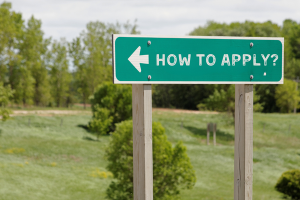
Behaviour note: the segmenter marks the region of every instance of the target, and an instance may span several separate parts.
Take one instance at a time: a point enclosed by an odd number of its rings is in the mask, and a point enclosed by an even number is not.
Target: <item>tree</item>
[[[113,117],[110,125],[109,128],[110,132],[115,130],[115,124],[120,122],[126,120],[130,119],[132,115],[132,89],[130,85],[117,85],[110,82],[106,82],[101,85],[99,85],[99,86],[94,94],[91,98],[90,100],[92,104],[92,106],[93,118],[91,122],[96,119],[102,120],[101,118],[97,118],[96,112],[97,113],[97,109],[102,108],[106,108],[109,112],[109,117]]]
[[[291,197],[291,198],[296,200],[299,199],[300,199],[300,170],[298,169],[293,169],[295,170],[290,170],[283,173],[279,179],[275,187],[276,190],[286,195]]]
[[[97,21],[95,22],[91,22],[87,24],[87,31],[82,33],[83,41],[85,47],[86,55],[86,59],[85,61],[87,66],[88,81],[87,79],[88,87],[90,90],[90,94],[94,93],[97,86],[105,81],[112,80],[112,70],[111,63],[108,61],[112,58],[111,53],[112,49],[111,44],[111,37],[112,33],[117,33],[116,27],[112,24],[107,24]]]
[[[69,53],[74,65],[75,83],[79,94],[85,106],[88,99],[88,97],[94,93],[98,85],[104,82],[112,80],[112,65],[111,61],[112,53],[111,35],[114,33],[120,33],[122,32],[135,34],[139,33],[137,30],[137,25],[134,23],[133,25],[128,22],[124,24],[115,23],[117,24],[105,23],[98,21],[94,22],[87,23],[86,30],[81,33],[79,37],[75,38],[69,45]]]
[[[277,106],[280,108],[281,112],[291,112],[294,107],[298,107],[298,104],[300,100],[299,95],[299,91],[296,90],[296,84],[294,81],[286,79],[284,79],[284,84],[280,85],[277,86],[275,95],[276,101]]]
[[[5,87],[4,87],[2,83],[0,83],[0,114],[2,117],[2,121],[6,121],[9,117],[9,115],[11,112],[7,107],[10,101],[9,100],[13,95],[13,91],[14,93],[13,89],[12,91],[9,85]]]
[[[256,94],[260,97],[258,101],[258,103],[262,104],[263,106],[263,110],[261,111],[266,113],[269,112],[279,112],[280,110],[280,109],[276,104],[275,92],[277,85],[271,84],[256,84],[255,87]]]
[[[297,59],[293,58],[288,61],[287,62],[284,68],[285,73],[284,74],[285,78],[292,79],[296,79],[297,76],[300,77],[300,59]]]
[[[16,71],[14,81],[16,81],[14,91],[15,89],[14,98],[15,103],[20,104],[24,106],[33,104],[34,89],[34,85],[35,81],[31,74],[31,71],[27,68],[25,66],[21,65]]]
[[[46,64],[46,55],[48,50],[48,46],[50,43],[50,39],[45,39],[43,31],[41,29],[41,21],[36,19],[32,16],[28,21],[24,34],[22,43],[20,46],[20,53],[25,61],[24,65],[29,69],[32,76],[34,80],[34,91],[33,102],[37,105],[44,106],[48,105],[49,101],[51,98],[49,81],[48,72]]]
[[[167,139],[164,128],[158,123],[154,122],[152,127],[153,145],[153,195],[154,199],[160,199],[162,200],[179,198],[180,189],[191,189],[194,185],[196,181],[195,173],[186,152],[186,147],[179,141],[173,148],[172,145]],[[118,124],[116,130],[112,135],[112,139],[106,151],[106,155],[109,163],[107,169],[112,172],[116,180],[111,182],[107,190],[107,195],[108,199],[117,200],[125,200],[133,199],[133,148],[132,121],[125,121]]]
[[[89,122],[88,127],[91,131],[96,133],[98,141],[100,135],[104,135],[108,133],[110,129],[113,118],[112,116],[108,116],[110,115],[110,111],[106,108],[102,108],[98,106],[100,105],[96,105],[94,109],[93,116],[92,120]]]
[[[89,85],[88,86],[89,79],[87,65],[85,61],[85,53],[84,55],[85,48],[82,43],[82,41],[80,37],[76,37],[70,44],[69,42],[69,54],[73,61],[73,65],[75,69],[74,71],[75,87],[77,88],[77,92],[80,94],[82,101],[84,105],[84,109],[86,108],[86,104],[88,100],[88,98],[90,94]]]
[[[63,105],[63,104],[66,105],[67,99],[69,95],[69,85],[71,80],[71,76],[69,72],[68,72],[67,45],[66,41],[62,38],[60,42],[56,41],[53,42],[52,47],[49,58],[50,77],[51,89],[52,98],[53,98],[56,106],[59,107]]]
[[[209,109],[213,110],[222,111],[226,111],[234,116],[235,112],[235,86],[233,85],[228,85],[230,86],[226,89],[228,90],[221,89],[220,91],[216,89],[215,90],[212,96],[211,94],[206,100],[206,105]]]
[[[0,5],[0,58],[1,62],[0,67],[0,82],[6,82],[5,78],[6,72],[10,76],[14,68],[13,64],[15,64],[17,59],[21,58],[17,56],[18,48],[20,41],[21,36],[22,38],[24,22],[21,14],[11,11],[11,3],[5,2]],[[15,87],[12,84],[11,87]]]
[[[208,97],[205,101],[206,103],[206,107],[212,110],[215,110],[223,112],[226,111],[229,113],[231,113],[234,118],[235,114],[235,85],[230,85],[226,87],[219,90],[215,89],[214,93]],[[254,90],[253,93],[253,111],[257,112],[261,112],[263,109],[263,104],[259,103],[260,97],[261,96],[256,95]],[[199,107],[204,105],[202,103]],[[219,87],[223,87],[225,86],[221,86]]]

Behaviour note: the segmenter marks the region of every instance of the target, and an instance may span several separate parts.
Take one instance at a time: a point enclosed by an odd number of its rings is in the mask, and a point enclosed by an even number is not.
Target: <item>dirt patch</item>
[[[11,116],[31,115],[45,116],[62,115],[70,115],[87,114],[91,114],[91,111],[85,111],[67,110],[34,110],[30,111],[26,110],[14,110],[12,115]]]
[[[89,109],[88,111],[72,110],[14,110],[12,115],[11,116],[33,115],[41,116],[45,116],[64,115],[77,115],[82,114],[91,115],[92,113]],[[169,112],[180,113],[202,114],[217,114],[220,112],[212,111],[206,111],[188,110],[180,109],[160,108],[153,108],[153,111]]]
[[[159,111],[166,112],[164,111],[170,112],[181,113],[185,113],[200,114],[219,114],[219,112],[213,111],[204,111],[190,110],[178,109],[162,108],[153,108],[153,111]]]

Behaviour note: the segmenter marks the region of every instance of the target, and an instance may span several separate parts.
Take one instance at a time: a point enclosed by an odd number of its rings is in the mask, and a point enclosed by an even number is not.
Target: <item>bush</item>
[[[108,133],[110,127],[112,122],[112,116],[109,116],[110,113],[108,109],[104,108],[100,108],[99,105],[97,105],[95,106],[95,110],[93,113],[93,117],[88,126],[89,129],[97,134],[97,139],[99,139],[99,136]]]
[[[290,170],[283,173],[279,179],[275,187],[276,190],[284,194],[289,196],[293,199],[300,199],[300,170],[296,169],[292,170]]]
[[[180,189],[190,189],[194,186],[196,179],[195,173],[186,152],[186,147],[180,142],[173,147],[171,143],[167,140],[164,129],[160,123],[156,123],[154,122],[152,127],[153,145],[153,193],[154,199],[166,200],[167,199],[178,199],[179,197]],[[118,124],[115,131],[112,135],[112,140],[106,151],[106,155],[109,163],[107,169],[113,173],[115,179],[109,186],[107,190],[107,195],[108,199],[117,200],[125,200],[133,199],[133,136],[132,121],[130,120]]]
[[[92,106],[93,118],[89,124],[92,124],[95,120],[104,124],[107,122],[103,122],[103,116],[106,115],[106,112],[109,111],[107,117],[111,119],[110,124],[108,126],[109,128],[107,132],[115,130],[115,124],[128,119],[132,118],[132,90],[130,85],[117,85],[110,82],[105,82],[97,88],[92,98],[90,98]],[[101,111],[99,109],[105,109]],[[93,126],[96,128],[97,126]],[[100,113],[101,114],[95,114]]]
[[[7,87],[3,86],[3,83],[0,83],[0,116],[2,117],[2,121],[6,121],[10,116],[8,115],[12,113],[10,109],[7,108],[7,107],[10,102],[9,98],[10,99],[13,96],[14,92],[14,90],[11,90],[10,85],[6,86]]]

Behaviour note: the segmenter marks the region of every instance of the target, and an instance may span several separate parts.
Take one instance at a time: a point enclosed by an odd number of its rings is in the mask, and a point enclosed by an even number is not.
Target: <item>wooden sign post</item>
[[[235,85],[235,134],[234,173],[234,200],[252,200],[252,191],[253,169],[253,85]]]
[[[132,101],[133,123],[133,170],[134,200],[153,200],[153,167],[152,144],[152,94],[151,85],[133,84],[132,87]]]
[[[193,37],[189,36],[183,37],[152,36],[112,34],[112,43],[113,83],[118,84],[132,84],[133,137],[133,171],[134,200],[153,200],[153,167],[152,144],[152,103],[151,84],[236,84],[235,91],[235,144],[234,177],[234,200],[252,200],[253,153],[253,84],[283,84],[284,76],[283,66],[284,62],[284,38],[266,37],[229,37],[201,36]],[[207,127],[207,144],[209,144],[209,127]],[[214,132],[214,145],[216,145],[216,126]]]

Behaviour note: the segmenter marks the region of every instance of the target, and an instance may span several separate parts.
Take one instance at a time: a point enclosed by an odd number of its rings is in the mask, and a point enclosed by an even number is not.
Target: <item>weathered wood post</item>
[[[252,200],[253,161],[253,85],[235,85],[235,143],[234,166],[234,200]]]
[[[217,124],[213,124],[213,141],[215,147],[216,145],[216,134]]]
[[[153,167],[152,144],[152,96],[151,85],[133,84],[132,87],[132,101],[133,123],[133,176],[134,192],[134,200],[153,200]]]
[[[210,129],[210,123],[208,123],[207,126],[207,145],[209,145]]]

